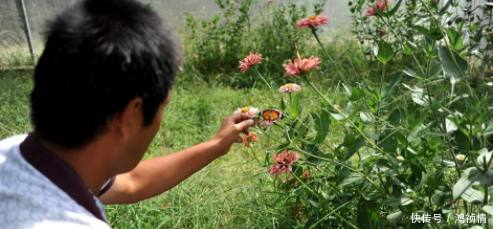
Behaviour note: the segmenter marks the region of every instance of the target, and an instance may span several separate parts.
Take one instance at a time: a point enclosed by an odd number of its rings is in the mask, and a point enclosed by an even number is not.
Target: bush
[[[300,93],[288,93],[279,106],[284,112],[285,119],[276,121],[272,127],[257,129],[264,136],[283,134],[266,156],[266,164],[270,165],[273,183],[279,192],[279,203],[286,207],[279,214],[285,215],[286,224],[296,228],[489,228],[493,207],[490,196],[492,188],[493,134],[493,81],[487,73],[492,68],[489,48],[493,45],[488,33],[491,29],[491,23],[482,23],[475,18],[484,16],[477,14],[457,23],[447,23],[452,18],[460,18],[454,12],[471,11],[471,3],[461,4],[456,1],[400,1],[390,4],[383,0],[371,1],[359,0],[353,3],[355,34],[363,43],[362,49],[368,53],[366,61],[371,68],[368,78],[354,81],[342,77],[344,69],[320,41],[317,27],[312,26],[311,30],[326,58],[321,61],[320,65],[331,65],[338,69],[340,86],[336,96],[329,97],[316,80],[324,73],[316,74],[309,59],[297,61],[310,64],[297,66],[299,71],[288,69],[292,72],[290,80],[312,90],[316,97],[302,97]],[[318,112],[305,113],[302,106],[310,101],[318,105]],[[262,123],[275,116],[261,115]],[[493,10],[487,4],[478,9],[485,9]]]

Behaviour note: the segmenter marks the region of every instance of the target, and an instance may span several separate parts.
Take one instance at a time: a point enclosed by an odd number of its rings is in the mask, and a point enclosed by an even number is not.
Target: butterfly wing
[[[275,122],[282,118],[282,114],[279,110],[273,109],[268,109],[263,111],[262,111],[261,115],[262,115],[263,120],[271,122]]]

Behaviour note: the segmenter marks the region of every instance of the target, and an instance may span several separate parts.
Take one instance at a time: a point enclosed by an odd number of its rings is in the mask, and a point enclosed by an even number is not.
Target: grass
[[[239,144],[234,146],[229,154],[217,160],[170,191],[151,199],[133,205],[107,206],[109,221],[114,228],[139,228],[146,229],[169,228],[283,228],[282,224],[285,220],[282,207],[278,203],[278,196],[273,190],[272,181],[266,171],[265,159],[266,151],[271,144],[276,144],[275,139],[262,135],[259,143],[250,148],[246,148]],[[231,114],[236,108],[246,105],[254,105],[262,108],[278,106],[282,95],[262,89],[237,90],[218,86],[212,87],[202,84],[187,83],[183,85],[176,85],[169,105],[166,109],[162,128],[154,139],[146,156],[147,158],[172,152],[191,146],[212,137],[218,127],[223,116]],[[0,71],[0,139],[16,134],[27,133],[30,129],[28,96],[32,87],[31,71]],[[318,101],[305,101],[310,104]]]
[[[1,49],[3,50],[0,53],[0,69],[16,67],[27,68],[33,65],[33,61],[28,48],[21,45],[11,45],[10,47]],[[37,54],[41,53],[41,50],[39,48],[35,50],[36,55]]]

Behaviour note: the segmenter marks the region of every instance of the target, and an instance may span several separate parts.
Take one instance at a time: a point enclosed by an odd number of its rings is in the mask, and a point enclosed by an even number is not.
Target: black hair
[[[80,147],[90,142],[106,130],[109,120],[124,109],[130,100],[139,97],[143,99],[143,108],[144,126],[151,124],[154,119],[160,105],[166,98],[173,83],[181,61],[181,52],[174,32],[165,25],[162,20],[151,8],[133,0],[85,0],[67,8],[50,23],[47,31],[45,48],[36,67],[34,75],[34,86],[31,96],[31,117],[35,133],[45,140],[64,147],[73,148]]]

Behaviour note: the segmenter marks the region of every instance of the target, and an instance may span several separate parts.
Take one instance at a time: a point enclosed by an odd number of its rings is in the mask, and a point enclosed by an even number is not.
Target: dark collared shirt
[[[72,198],[76,202],[83,207],[97,218],[106,222],[106,218],[103,207],[98,204],[97,197],[93,195],[88,187],[74,170],[66,163],[40,144],[35,135],[36,134],[31,134],[20,144],[20,150],[23,157],[26,161]],[[100,196],[109,189],[112,184],[114,179],[111,179],[103,186],[98,194]]]

